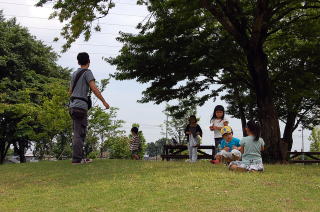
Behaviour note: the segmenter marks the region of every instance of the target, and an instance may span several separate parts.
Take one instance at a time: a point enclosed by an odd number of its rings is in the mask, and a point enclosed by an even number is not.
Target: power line
[[[113,48],[119,48],[123,46],[120,45],[116,45],[118,46],[113,45],[101,44],[97,44],[81,43],[73,43],[73,45],[88,46],[101,46]],[[26,26],[24,27],[31,28],[41,29],[50,30],[60,30],[58,29],[51,29],[47,28],[31,27]],[[53,44],[63,44],[62,42],[48,41],[43,41],[42,39],[43,42]],[[107,34],[116,35],[118,34],[106,33],[98,33],[101,34]]]
[[[140,128],[144,129],[153,130],[151,129],[158,130],[159,130],[159,127],[154,127],[150,126],[140,125],[139,129],[142,129]],[[126,125],[122,127],[126,128],[130,128],[133,126],[131,125]]]
[[[36,5],[30,4],[17,3],[7,2],[0,2],[1,3],[5,4],[18,5],[28,6],[32,6],[32,7]],[[116,2],[115,4],[125,5],[136,6],[141,6],[141,5],[126,3]],[[47,8],[53,8],[50,6],[41,6]],[[53,4],[49,2],[47,3],[45,4]]]
[[[35,5],[29,4],[18,3],[8,2],[0,2],[0,4],[7,4],[11,5],[26,6],[35,7]],[[51,8],[53,7],[43,6],[45,8]]]
[[[25,27],[34,29],[47,30],[59,31],[63,29],[60,28],[51,28],[39,27],[27,26],[23,26]],[[110,35],[119,36],[119,34],[109,33],[98,32],[100,33],[98,34],[105,35]]]
[[[33,5],[19,3],[5,2],[0,2],[0,4],[5,4],[14,5],[23,6],[36,7]],[[145,17],[145,16],[130,14],[113,13],[112,13],[108,13],[108,15],[112,15],[125,16],[140,17]],[[52,8],[50,7],[44,7],[47,8]]]
[[[38,19],[42,19],[49,20],[49,19],[44,17],[40,17],[26,16],[12,15],[5,15],[3,16],[17,17],[25,18]]]
[[[95,52],[87,52],[88,54],[97,55],[107,55],[116,56],[119,54],[104,52],[105,53],[101,52],[102,53]],[[63,54],[70,53],[78,54],[80,52],[72,51],[66,51],[68,52],[64,52]]]
[[[123,46],[119,45],[115,46],[116,45],[99,44],[82,43],[73,43],[73,45],[86,46],[100,46],[114,48],[120,48]],[[47,28],[33,27],[26,26],[24,27],[31,28],[41,29],[48,30],[62,30],[60,29],[51,29]],[[61,42],[49,41],[45,41],[41,40],[45,43],[50,44],[48,43],[53,44],[64,44]],[[106,33],[98,33],[101,34],[116,35],[118,34]]]
[[[116,2],[115,4],[127,5],[134,6],[142,6],[140,5],[127,3]]]
[[[140,126],[144,126],[157,128],[161,128],[161,126],[159,125],[152,124],[142,123],[138,122],[140,123],[134,122],[129,122],[125,121],[125,124],[130,124],[128,125],[133,124],[139,124]]]
[[[134,17],[140,17],[138,18],[142,17],[145,18],[145,16],[140,15],[128,14],[114,13],[110,13],[107,15],[114,15],[123,16],[127,16],[131,17],[129,16]]]
[[[73,45],[88,46],[101,46],[115,48],[119,48],[123,46],[115,46],[104,44],[92,44],[86,43],[88,44],[84,43],[73,43]],[[62,44],[61,42],[47,41],[43,41],[46,43],[58,44]]]
[[[42,17],[28,16],[24,16],[14,15],[10,15],[7,14],[3,16],[17,17],[26,18],[37,19],[41,19],[48,20],[50,19]],[[113,24],[105,22],[101,22],[98,24],[104,24],[118,26],[132,27],[134,28],[137,27],[133,25],[117,24]],[[56,18],[55,20],[57,20]]]
[[[150,128],[154,128],[154,129],[158,128],[162,128],[159,126],[151,126],[143,124],[139,124],[140,127]],[[131,124],[126,124],[129,126],[131,126]]]

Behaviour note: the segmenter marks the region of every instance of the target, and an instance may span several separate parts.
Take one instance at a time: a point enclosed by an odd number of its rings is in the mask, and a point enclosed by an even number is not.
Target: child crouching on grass
[[[216,163],[226,162],[230,163],[229,162],[237,160],[240,160],[241,156],[240,147],[240,140],[237,138],[233,137],[233,131],[231,127],[229,126],[223,126],[221,130],[221,134],[223,138],[220,145],[221,151],[217,153],[216,158],[217,162]]]
[[[242,155],[242,161],[234,161],[229,164],[229,168],[230,170],[239,171],[263,171],[264,167],[262,161],[261,153],[264,149],[264,145],[265,145],[264,141],[260,136],[260,126],[259,122],[251,121],[250,120],[247,124],[246,131],[248,136],[243,138],[240,142]]]
[[[138,155],[140,147],[140,140],[138,134],[138,129],[137,127],[133,127],[131,130],[132,138],[130,142],[130,146],[131,156],[133,160],[139,160],[139,155]]]

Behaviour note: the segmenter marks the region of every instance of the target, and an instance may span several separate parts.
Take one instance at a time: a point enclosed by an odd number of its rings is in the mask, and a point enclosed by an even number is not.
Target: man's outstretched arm
[[[92,91],[98,99],[102,102],[106,109],[109,109],[110,107],[109,105],[105,100],[102,95],[100,91],[97,87],[94,80],[92,80],[89,82],[89,86]]]

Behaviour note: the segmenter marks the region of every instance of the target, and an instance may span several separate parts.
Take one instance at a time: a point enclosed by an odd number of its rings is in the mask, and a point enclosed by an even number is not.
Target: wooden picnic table
[[[320,163],[320,152],[288,152],[289,156],[289,163]],[[301,159],[301,156],[304,156],[304,159]]]
[[[166,159],[168,161],[171,159],[188,159],[190,155],[186,154],[179,154],[186,150],[188,150],[188,149],[187,145],[180,145],[167,144],[169,145],[164,145],[163,152],[162,156],[161,154],[162,160]],[[215,146],[207,145],[198,145],[197,153],[198,151],[199,155],[198,153],[198,159],[209,159],[213,160],[215,156]],[[207,149],[211,150],[211,154],[209,154],[201,150],[203,150]]]

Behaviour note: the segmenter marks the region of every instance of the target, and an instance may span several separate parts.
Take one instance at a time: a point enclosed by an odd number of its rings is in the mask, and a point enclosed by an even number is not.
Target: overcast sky
[[[96,79],[99,80],[106,78],[115,71],[116,67],[110,65],[103,60],[102,57],[108,57],[117,55],[122,43],[115,41],[119,31],[134,33],[138,31],[134,27],[147,16],[148,12],[144,6],[139,6],[134,4],[135,0],[116,0],[116,7],[111,10],[111,14],[105,18],[100,20],[102,31],[93,33],[89,42],[85,42],[82,38],[77,41],[68,52],[61,54],[58,64],[64,67],[68,67],[76,70],[77,66],[76,56],[78,52],[87,51],[90,55],[91,63],[90,67]],[[118,81],[112,80],[103,95],[111,106],[119,108],[118,118],[126,121],[124,128],[128,133],[132,123],[139,123],[144,134],[148,142],[153,142],[162,137],[159,125],[163,123],[166,118],[162,112],[165,104],[157,105],[152,103],[144,104],[137,103],[137,100],[141,99],[142,93],[147,86],[133,81]],[[31,0],[0,0],[0,7],[3,11],[6,18],[16,17],[17,21],[23,26],[27,27],[31,33],[48,45],[51,45],[56,52],[61,52],[62,40],[57,43],[52,42],[54,37],[59,37],[60,28],[64,26],[56,20],[48,20],[47,18],[52,11],[49,4],[42,8],[37,8],[33,6],[37,1]],[[199,123],[204,132],[203,140],[203,144],[213,144],[213,133],[208,130],[211,115],[216,104],[221,104],[225,106],[227,105],[218,99],[215,103],[212,99],[203,106],[198,108]],[[230,121],[229,125],[233,128],[235,136],[241,138],[242,136],[241,124],[240,120],[229,117]],[[301,146],[302,140],[301,133],[297,130],[294,134],[294,143],[293,150],[301,151]],[[308,139],[310,131],[304,131],[305,150],[309,150],[310,142]],[[281,130],[283,131],[283,124],[281,124]]]

